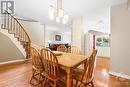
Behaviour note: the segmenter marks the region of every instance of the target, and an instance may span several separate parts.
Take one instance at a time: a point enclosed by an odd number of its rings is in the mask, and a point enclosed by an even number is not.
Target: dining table
[[[53,52],[55,56],[60,56],[65,52],[57,51],[51,51]]]
[[[59,56],[57,56],[58,62],[60,66],[60,68],[66,71],[67,75],[67,87],[72,87],[72,70],[76,68],[80,65],[84,63],[85,64],[87,60],[87,59],[84,55],[78,54],[74,54],[61,52],[63,53]]]
[[[52,51],[54,54],[54,56],[55,54],[58,60],[58,64],[59,63],[61,69],[65,70],[67,74],[67,87],[72,87],[72,73],[73,69],[77,68],[78,66],[82,64],[86,64],[87,59],[88,58],[83,55],[79,54],[75,54],[69,53],[58,51]],[[41,48],[42,47],[38,47],[38,50],[40,54]]]

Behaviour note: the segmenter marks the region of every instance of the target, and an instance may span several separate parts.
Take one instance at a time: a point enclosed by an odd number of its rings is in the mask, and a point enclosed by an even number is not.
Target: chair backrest
[[[61,45],[57,47],[57,51],[67,52],[67,47],[65,45]]]
[[[39,52],[41,52],[41,50],[43,47],[44,46],[37,45],[33,43],[31,43],[31,46],[37,50]]]
[[[41,59],[45,69],[45,74],[52,78],[56,78],[57,74],[58,76],[59,70],[59,66],[57,58],[53,53],[53,51],[52,53],[49,49],[43,48],[41,51]]]
[[[40,69],[42,68],[42,65],[40,57],[41,57],[39,53],[35,48],[31,47],[31,52],[32,62],[33,68]]]
[[[72,46],[68,48],[68,52],[74,54],[81,54],[80,48],[79,48],[76,46]]]
[[[83,77],[82,76],[82,81],[85,76],[87,82],[91,81],[93,79],[94,71],[96,60],[96,58],[97,50],[93,50],[93,51],[90,57],[88,58],[86,66]]]

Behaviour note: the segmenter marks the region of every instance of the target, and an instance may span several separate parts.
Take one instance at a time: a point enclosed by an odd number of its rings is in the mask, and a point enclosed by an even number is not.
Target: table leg
[[[84,64],[84,70],[85,70],[87,66],[86,61]]]
[[[72,87],[72,83],[71,85],[72,81],[71,83],[72,79],[72,76],[71,69],[68,69],[67,72],[67,87]]]

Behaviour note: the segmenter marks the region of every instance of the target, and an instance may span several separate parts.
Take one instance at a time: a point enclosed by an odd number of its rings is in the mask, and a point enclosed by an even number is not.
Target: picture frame
[[[55,35],[55,41],[61,41],[61,35]]]

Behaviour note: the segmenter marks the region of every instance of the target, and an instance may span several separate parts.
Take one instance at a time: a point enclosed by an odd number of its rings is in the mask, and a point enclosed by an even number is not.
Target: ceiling
[[[99,29],[99,31],[105,30],[104,31],[110,32],[110,6],[113,5],[119,4],[128,1],[126,0],[111,0],[111,3],[110,0],[62,0],[63,2],[63,7],[64,9],[69,15],[70,20],[69,21],[66,25],[57,23],[56,22],[49,19],[48,9],[51,4],[52,0],[15,0],[15,15],[28,19],[31,19],[39,21],[42,24],[46,24],[48,26],[52,26],[57,27],[57,29],[61,30],[66,31],[70,30],[70,26],[72,18],[76,16],[82,16],[83,18],[83,26],[87,29]]]

